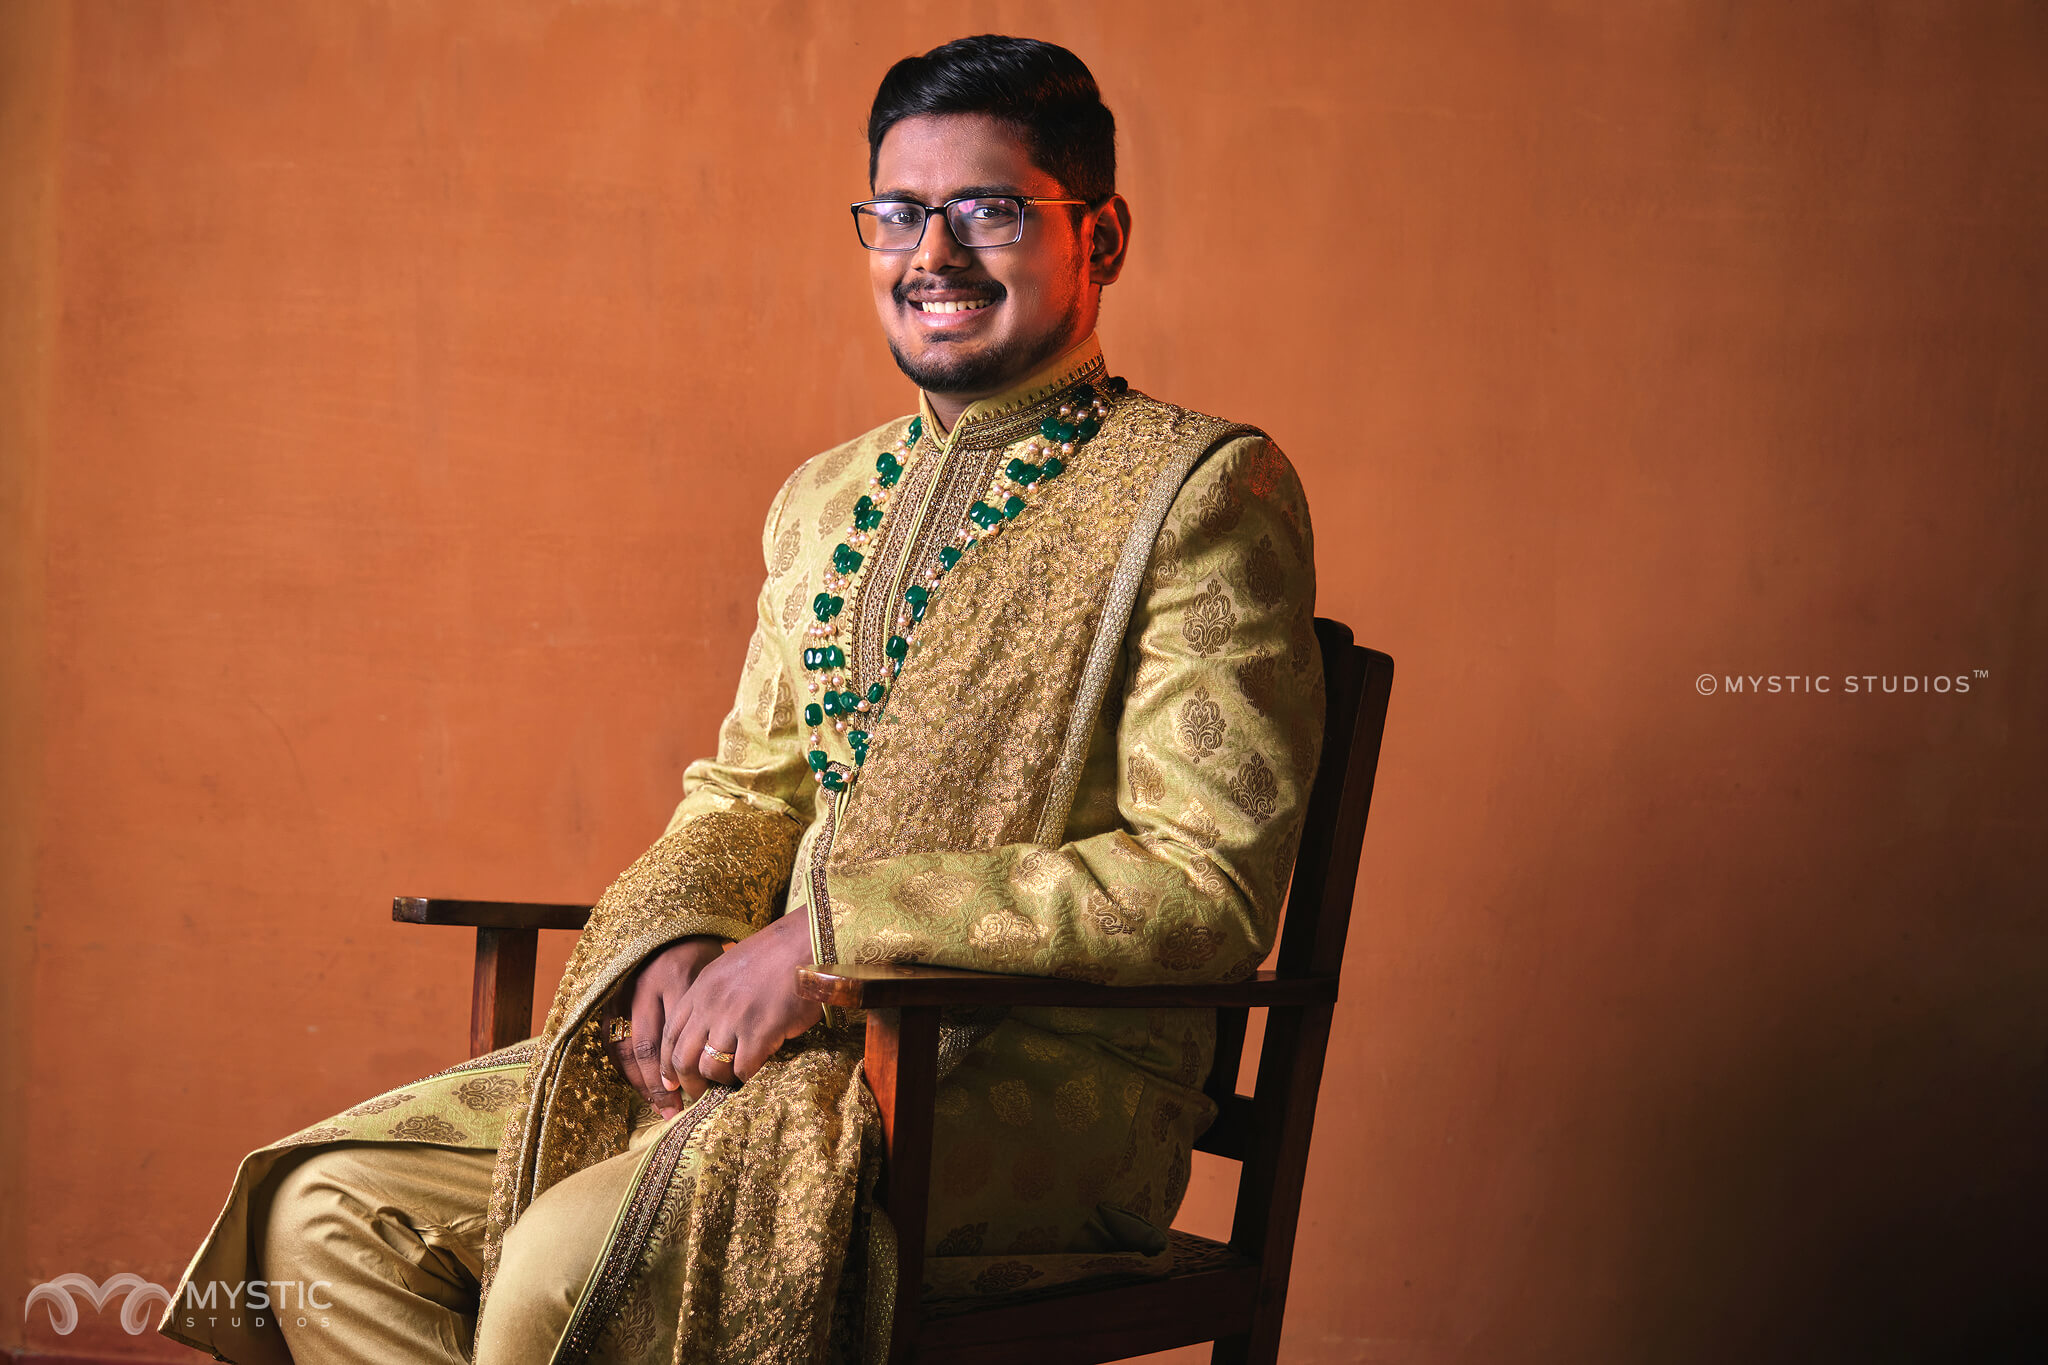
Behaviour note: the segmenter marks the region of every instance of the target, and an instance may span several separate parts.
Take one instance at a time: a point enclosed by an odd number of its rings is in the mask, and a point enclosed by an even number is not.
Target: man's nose
[[[931,273],[957,272],[973,264],[973,253],[956,240],[945,214],[939,213],[928,217],[923,236],[910,261],[912,268]]]

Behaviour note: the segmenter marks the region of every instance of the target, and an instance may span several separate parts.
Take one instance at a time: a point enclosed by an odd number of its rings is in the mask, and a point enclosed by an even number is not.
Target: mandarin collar
[[[920,389],[919,410],[925,435],[946,452],[965,436],[996,427],[1007,428],[1040,406],[1046,405],[1079,381],[1100,379],[1105,369],[1098,337],[1092,331],[1087,337],[1037,368],[1016,383],[993,397],[976,401],[962,412],[950,430],[941,435],[927,395]]]

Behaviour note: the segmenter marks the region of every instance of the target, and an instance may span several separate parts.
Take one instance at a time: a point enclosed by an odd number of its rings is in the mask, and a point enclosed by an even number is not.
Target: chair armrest
[[[1288,1007],[1335,1001],[1337,994],[1336,977],[1279,977],[1268,971],[1235,983],[1172,985],[1108,986],[1055,978],[987,973],[912,965],[811,965],[798,969],[797,991],[803,998],[838,1007],[881,1009],[966,1005],[1023,1007],[1122,1008]]]
[[[587,905],[467,900],[436,898],[396,897],[393,902],[392,919],[397,922],[431,925],[449,925],[501,929],[534,929],[581,930],[586,926],[592,907]]]

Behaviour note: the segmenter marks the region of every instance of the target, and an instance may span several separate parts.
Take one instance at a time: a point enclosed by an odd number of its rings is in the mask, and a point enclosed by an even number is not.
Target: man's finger
[[[707,1081],[722,1085],[734,1085],[738,1083],[735,1065],[740,1044],[737,1040],[720,1041],[715,1035],[710,1035],[707,1046],[698,1059],[699,1074]],[[727,1030],[729,1040],[731,1030]]]
[[[702,1051],[706,1041],[706,1026],[694,1016],[679,1034],[669,1059],[671,1069],[685,1091],[693,1101],[701,1097],[708,1083],[700,1069],[703,1060]]]
[[[731,1067],[738,1084],[750,1080],[781,1045],[782,1039],[758,1031],[743,1035],[734,1049],[735,1060]]]
[[[629,1041],[634,1070],[630,1075],[633,1082],[653,1107],[666,1118],[678,1109],[674,1096],[662,1086],[660,1078],[660,1047],[663,1030],[663,1005],[661,993],[654,989],[640,989],[635,991],[632,1007],[632,1032]]]
[[[670,1010],[665,1021],[658,1059],[660,1080],[664,1088],[673,1094],[681,1089],[681,1081],[676,1068],[674,1059],[681,1035],[688,1025],[693,1013],[689,1000],[686,996],[681,1004]]]

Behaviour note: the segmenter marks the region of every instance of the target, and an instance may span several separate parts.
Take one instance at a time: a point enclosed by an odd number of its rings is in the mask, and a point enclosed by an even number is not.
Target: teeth
[[[990,300],[965,300],[961,301],[928,301],[920,302],[915,305],[919,310],[928,313],[955,313],[978,310],[989,305]]]

